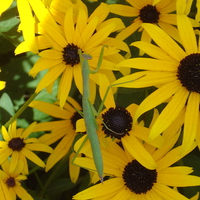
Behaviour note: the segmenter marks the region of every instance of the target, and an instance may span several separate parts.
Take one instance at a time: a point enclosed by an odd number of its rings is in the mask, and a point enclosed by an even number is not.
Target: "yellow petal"
[[[133,59],[128,59],[121,62],[116,66],[119,67],[127,67],[140,69],[154,71],[162,71],[160,72],[167,71],[177,71],[177,70],[179,63],[171,59],[172,60],[160,60],[148,58],[131,58]],[[153,50],[151,47],[149,50]]]
[[[151,37],[158,45],[159,46],[166,52],[174,59],[179,62],[180,61],[186,56],[186,54],[174,40],[166,33],[161,29],[155,25],[148,23],[143,23],[142,26],[148,33]]]
[[[120,32],[116,37],[116,39],[123,40],[130,36],[132,34],[141,26],[142,22],[140,20],[136,20],[138,21],[135,21],[129,26]]]
[[[180,85],[179,81],[174,81],[174,82],[167,84],[161,87],[147,97],[139,106],[135,114],[134,119],[137,120],[142,114],[151,109],[156,107],[158,105],[162,103],[169,98],[180,89]]]
[[[37,165],[44,168],[45,166],[44,162],[35,154],[29,150],[25,148],[24,147],[21,151],[21,153],[23,153],[25,157],[26,157]]]
[[[197,53],[197,48],[196,37],[192,26],[190,21],[187,16],[183,15],[177,15],[177,23],[179,31],[180,36],[183,46],[188,54]]]
[[[198,93],[192,92],[191,92],[188,99],[187,103],[185,116],[183,141],[182,148],[182,153],[183,153],[189,149],[195,139],[197,134],[199,134],[197,131],[199,119],[199,108],[200,98]]]
[[[29,200],[35,200],[30,196],[32,195],[29,195],[27,191],[22,187],[17,185],[17,186],[14,187],[15,193],[16,191],[17,196],[19,196],[19,198]]]
[[[112,84],[113,87],[119,87],[136,88],[140,88],[154,86],[165,84],[168,84],[176,82],[176,84],[177,86],[177,82],[180,84],[178,81],[176,81],[177,77],[176,78],[176,73],[168,72],[161,72],[144,71],[140,72],[137,72],[127,76],[121,78],[117,80],[113,83]]]
[[[154,160],[147,150],[144,147],[135,137],[136,136],[130,136],[132,137],[125,136],[127,137],[122,138],[122,142],[124,146],[133,157],[142,165],[148,169],[152,170],[156,168],[157,165],[156,164]]]
[[[112,4],[108,6],[111,8],[110,12],[113,13],[114,13],[121,16],[130,17],[134,17],[139,15],[139,13],[138,9],[135,8],[130,6],[119,4],[121,5],[117,4],[113,4],[112,6]]]
[[[137,47],[142,50],[149,55],[154,58],[156,58],[162,60],[172,60],[172,58],[163,50],[157,46],[154,45],[148,42],[142,41],[136,41],[138,42],[134,42],[130,45],[133,46]]]
[[[43,89],[55,81],[61,74],[65,69],[66,68],[65,64],[61,64],[57,66],[50,69],[45,75],[39,83],[36,89],[36,93],[40,92]]]
[[[73,195],[73,199],[81,200],[82,199],[91,199],[99,197],[102,197],[102,199],[104,199],[103,197],[108,195],[111,194],[113,194],[113,196],[120,190],[123,188],[124,184],[122,180],[122,178],[114,178],[109,180],[108,180],[103,183],[98,184],[87,189],[81,192],[80,192],[74,196]]]
[[[177,117],[181,111],[184,107],[189,94],[189,93],[185,88],[181,88],[176,92],[168,104],[161,113],[157,119],[154,125],[152,126],[149,137],[150,140],[154,139],[166,129]]]
[[[73,8],[71,7],[68,9],[67,9],[64,21],[64,27],[65,35],[67,42],[71,44],[72,43],[73,43],[74,32],[74,28],[73,13]]]
[[[0,90],[4,89],[5,88],[6,82],[2,81],[0,81]]]
[[[72,70],[72,68],[68,66],[63,73],[60,81],[58,94],[58,98],[60,101],[60,105],[62,109],[66,101],[70,91],[73,77]]]
[[[49,157],[46,164],[46,169],[44,170],[48,171],[62,158],[67,154],[71,146],[74,139],[74,136],[76,135],[71,134],[70,135],[66,135],[59,143]]]
[[[20,16],[22,29],[23,31],[23,35],[29,49],[34,53],[38,53],[38,50],[35,39],[35,22],[33,17],[31,8],[27,0],[26,1],[22,0],[18,0],[20,1],[17,1],[18,8]]]
[[[14,0],[6,0],[8,1],[3,1],[1,2],[0,11],[0,17],[2,13],[8,9],[11,5],[13,1]]]

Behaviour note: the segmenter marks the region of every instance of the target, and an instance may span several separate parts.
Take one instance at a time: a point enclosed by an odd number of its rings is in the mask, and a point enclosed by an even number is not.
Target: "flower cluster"
[[[128,0],[124,1],[96,0],[91,1],[81,0],[8,0],[0,3],[0,27],[2,46],[0,50],[1,65],[0,98],[0,124],[1,128],[0,147],[0,199],[5,200],[61,199],[90,200],[111,200],[120,199],[127,200],[131,199],[146,200],[176,200],[199,199],[200,174],[198,174],[200,142],[200,34],[199,29],[200,9],[198,0],[191,1],[173,0]]]

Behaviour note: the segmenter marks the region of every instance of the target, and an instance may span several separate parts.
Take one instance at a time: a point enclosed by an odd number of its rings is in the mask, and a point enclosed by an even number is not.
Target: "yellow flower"
[[[21,160],[18,161],[18,164],[14,170],[15,171],[11,170],[11,164],[7,159],[2,165],[2,169],[4,170],[0,170],[0,180],[3,190],[3,191],[7,197],[6,198],[0,198],[3,200],[16,200],[17,196],[21,199],[24,200],[33,200],[33,199],[21,185],[21,181],[26,180],[27,178],[26,176],[21,174],[23,170],[24,164],[25,163]],[[1,193],[0,196],[2,195]]]
[[[55,148],[52,153],[49,157],[46,164],[46,171],[50,170],[52,167],[68,153],[71,147],[75,137],[78,134],[75,132],[76,126],[76,121],[81,118],[82,118],[81,115],[76,111],[78,110],[82,110],[81,106],[73,99],[69,96],[62,110],[59,106],[57,101],[57,103],[56,104],[52,104],[40,101],[33,101],[29,106],[39,110],[51,116],[60,119],[56,121],[46,122],[39,123],[34,129],[34,131],[49,131],[52,133],[45,134],[41,137],[39,138],[40,142],[41,142],[48,145],[52,144],[57,141],[60,140],[60,141]],[[70,171],[71,180],[75,182],[77,178],[77,174],[79,174],[79,169],[75,169],[73,167]],[[71,168],[73,166],[70,166],[70,170]]]
[[[2,126],[2,134],[5,141],[0,141],[0,164],[1,164],[11,156],[11,162],[10,164],[11,172],[15,169],[18,164],[19,159],[23,160],[24,164],[23,172],[24,174],[28,174],[28,166],[26,158],[27,158],[36,164],[41,167],[45,167],[45,165],[43,161],[35,154],[31,151],[39,151],[51,153],[53,149],[46,145],[41,143],[37,138],[28,138],[31,133],[36,125],[36,122],[32,123],[28,128],[24,130],[23,128],[16,129],[16,121],[9,126],[8,132],[4,126]]]
[[[176,9],[176,1],[172,0],[162,0],[158,1],[154,0],[143,0],[139,1],[135,0],[125,0],[132,6],[124,5],[112,4],[110,5],[111,9],[111,13],[112,12],[119,15],[127,17],[135,17],[133,23],[119,33],[116,38],[121,39],[123,40],[132,34],[137,30],[142,31],[141,41],[146,41],[150,43],[151,39],[147,32],[141,27],[143,23],[157,24],[160,27],[171,36],[178,41],[180,40],[179,37],[177,29],[172,25],[176,25],[176,14],[172,14]]]
[[[118,30],[119,19],[103,21],[98,15],[92,15],[89,19],[87,10],[80,8],[78,12],[77,20],[74,20],[73,8],[69,7],[65,13],[64,26],[53,26],[47,19],[41,22],[40,24],[44,31],[42,36],[47,38],[51,44],[51,49],[44,50],[39,54],[41,57],[36,63],[30,71],[30,75],[34,77],[41,71],[48,69],[48,71],[39,83],[35,91],[38,92],[45,88],[50,92],[55,81],[60,77],[61,77],[59,84],[58,94],[58,98],[60,101],[60,106],[63,107],[71,88],[72,80],[74,79],[76,85],[81,94],[83,89],[81,66],[78,51],[79,48],[86,54],[92,55],[92,59],[88,61],[91,70],[96,69],[99,55],[103,45],[108,45],[104,52],[101,68],[98,73],[90,75],[92,101],[95,98],[96,84],[100,86],[100,95],[104,96],[106,89],[115,78],[112,70],[121,70],[115,67],[118,62],[124,59],[118,52],[120,48],[128,52],[129,51],[127,45],[121,41],[108,37],[112,32]],[[108,16],[109,11],[106,4],[100,4],[101,11],[104,7]]]
[[[137,88],[153,86],[158,86],[158,89],[151,94],[141,103],[136,112],[135,119],[137,119],[145,112],[168,100],[168,104],[163,110],[153,126],[152,127],[150,133],[150,139],[154,139],[170,125],[185,108],[184,117],[184,131],[182,152],[187,151],[197,136],[199,128],[200,119],[199,115],[200,93],[200,48],[197,44],[196,37],[189,19],[184,15],[178,15],[178,27],[182,43],[184,50],[161,29],[151,24],[143,24],[144,28],[152,38],[158,46],[143,42],[135,42],[133,45],[140,48],[153,58],[135,58],[119,63],[120,67],[131,67],[143,70],[145,70],[120,79],[115,83],[121,83],[139,78],[138,80],[121,85],[124,87],[133,87]]]
[[[180,147],[170,150],[173,147],[174,143],[169,144],[169,139],[161,149],[157,149],[147,144],[143,146],[149,151],[157,164],[156,169],[152,170],[146,168],[139,162],[131,156],[129,150],[124,151],[123,149],[109,138],[107,138],[107,148],[102,147],[102,151],[104,164],[104,173],[111,177],[102,183],[98,184],[80,192],[73,197],[73,199],[82,200],[93,199],[91,200],[102,199],[125,199],[123,200],[134,199],[140,200],[147,199],[163,199],[184,200],[188,199],[170,187],[184,187],[200,185],[200,177],[189,175],[193,171],[190,167],[182,166],[177,166],[169,167],[183,157],[185,154],[181,156],[179,153],[180,151]],[[96,169],[92,160],[90,152],[85,152],[87,157],[76,158],[75,163],[87,169],[94,170]],[[197,145],[193,144],[191,148],[185,153],[189,153]]]

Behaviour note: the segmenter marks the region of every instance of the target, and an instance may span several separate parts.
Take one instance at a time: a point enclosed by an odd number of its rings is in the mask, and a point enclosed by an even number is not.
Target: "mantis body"
[[[89,100],[90,96],[89,77],[90,73],[94,73],[98,72],[102,62],[103,53],[104,49],[103,45],[100,55],[96,70],[91,71],[88,63],[88,59],[91,59],[91,55],[83,54],[80,49],[79,52],[80,60],[82,68],[83,86],[83,95],[82,100],[83,114],[88,137],[91,145],[94,162],[99,176],[102,183],[103,181],[103,161],[101,152],[100,145],[97,133],[97,125],[95,119],[94,110]]]

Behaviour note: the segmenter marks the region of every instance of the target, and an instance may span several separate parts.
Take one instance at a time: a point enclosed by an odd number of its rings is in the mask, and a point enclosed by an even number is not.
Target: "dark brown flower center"
[[[156,6],[153,6],[148,4],[148,5],[143,7],[140,11],[139,14],[140,20],[144,23],[158,23],[159,19],[160,12],[158,12],[158,9],[157,11]]]
[[[71,123],[73,127],[74,130],[76,130],[76,124],[77,120],[81,119],[82,118],[83,118],[77,111],[75,112],[74,112],[73,116],[71,118]]]
[[[157,171],[155,170],[150,170],[142,166],[138,161],[134,160],[133,161],[128,163],[125,167],[122,175],[125,183],[125,186],[131,190],[133,192],[137,194],[144,194],[151,190],[154,184],[157,180]]]
[[[177,75],[177,76],[181,83],[187,90],[191,92],[195,92],[200,93],[200,55],[199,53],[195,53],[187,56],[183,59],[182,59],[178,68]]]
[[[103,123],[102,125],[102,129],[106,135],[111,137],[112,138],[116,138],[120,139],[126,135],[129,135],[129,132],[132,128],[132,124],[133,120],[130,113],[124,108],[118,106],[114,108],[113,107],[109,108],[104,114],[102,114]]]
[[[80,60],[78,52],[79,47],[75,45],[72,43],[73,44],[68,44],[63,50],[63,61],[65,61],[66,65],[71,65],[71,67],[72,67],[77,64],[80,63]]]
[[[16,183],[14,178],[13,177],[9,177],[6,182],[7,186],[10,187],[15,187]]]
[[[18,138],[14,138],[9,141],[8,146],[10,148],[14,151],[21,151],[22,149],[23,147],[24,149],[25,144],[22,138],[16,137]]]

